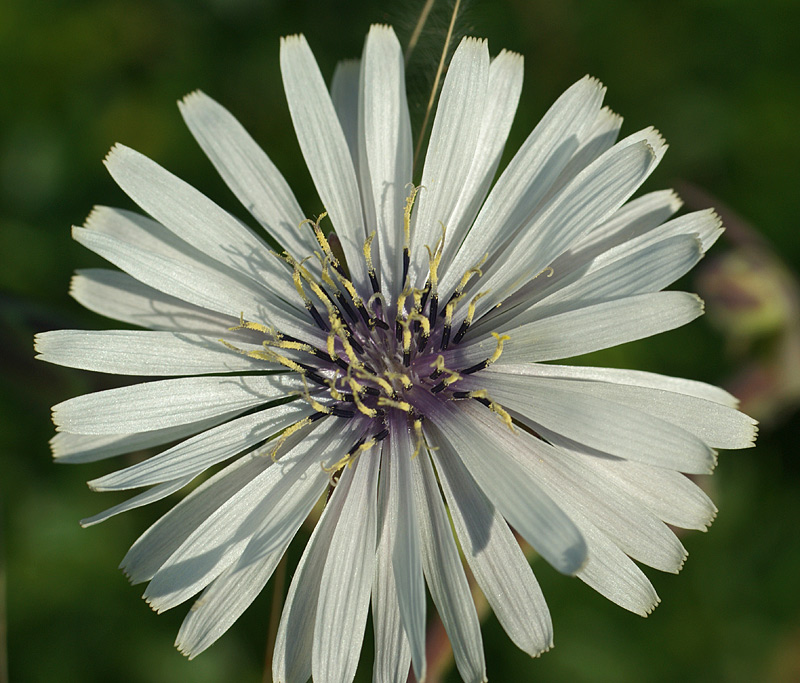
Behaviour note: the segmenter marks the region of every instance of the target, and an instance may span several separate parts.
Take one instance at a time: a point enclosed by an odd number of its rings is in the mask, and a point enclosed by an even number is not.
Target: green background
[[[49,457],[49,406],[77,394],[118,385],[120,380],[37,363],[32,358],[32,333],[57,328],[101,329],[116,326],[82,310],[66,293],[73,269],[101,265],[99,259],[70,240],[69,226],[82,223],[94,204],[130,206],[99,163],[113,143],[120,141],[150,156],[243,217],[241,210],[181,123],[175,100],[200,87],[236,114],[288,178],[309,216],[321,211],[291,128],[278,69],[279,36],[305,32],[327,79],[340,58],[357,57],[370,23],[391,22],[405,43],[423,3],[334,2],[310,1],[5,0],[0,6],[0,313],[3,367],[0,403],[0,480],[9,681],[39,682],[261,681],[271,590],[267,590],[222,640],[190,664],[171,647],[186,607],[156,617],[139,597],[142,587],[130,587],[116,566],[130,544],[165,508],[144,508],[85,531],[76,522],[118,501],[107,494],[91,494],[83,482],[109,470],[108,465],[55,466]],[[554,617],[556,648],[535,661],[515,649],[491,615],[483,625],[489,677],[494,681],[800,681],[800,517],[797,394],[783,384],[798,368],[779,354],[797,331],[798,224],[800,76],[800,4],[791,0],[677,0],[668,4],[627,1],[474,0],[458,22],[459,33],[488,37],[493,54],[505,47],[526,55],[525,87],[506,155],[517,147],[552,101],[570,84],[588,72],[608,85],[607,104],[625,116],[624,134],[653,124],[672,146],[645,189],[696,186],[747,219],[766,241],[767,267],[739,285],[756,300],[744,317],[709,298],[709,315],[684,329],[595,356],[591,362],[633,367],[727,384],[751,361],[772,363],[777,372],[766,392],[776,405],[748,404],[764,422],[757,450],[722,454],[716,475],[706,483],[721,511],[709,533],[684,536],[691,557],[679,577],[648,571],[663,603],[646,621],[619,609],[574,579],[560,577],[542,562],[535,565]],[[440,15],[412,63],[410,97],[417,116],[444,32]],[[366,645],[358,680],[370,680],[370,643]],[[714,248],[717,257],[733,247],[729,241]],[[698,290],[698,282],[688,278],[683,287]],[[301,545],[289,553],[292,567]]]

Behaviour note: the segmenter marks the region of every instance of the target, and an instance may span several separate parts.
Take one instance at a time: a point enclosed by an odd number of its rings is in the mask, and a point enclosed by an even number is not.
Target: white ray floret
[[[465,681],[483,683],[487,676],[480,622],[461,555],[513,643],[534,658],[553,646],[549,609],[516,533],[560,573],[576,576],[624,609],[646,616],[658,603],[656,591],[637,563],[677,573],[687,554],[670,526],[705,530],[717,512],[706,493],[686,475],[711,473],[720,448],[748,448],[755,439],[755,422],[736,410],[736,398],[709,384],[637,371],[558,365],[553,362],[670,331],[702,315],[703,302],[690,292],[661,291],[694,267],[722,232],[719,218],[709,210],[672,218],[681,202],[672,191],[656,191],[631,200],[668,148],[650,127],[617,141],[623,119],[602,104],[606,88],[589,76],[567,88],[494,181],[521,93],[522,57],[504,50],[492,60],[486,41],[466,37],[454,52],[416,176],[402,46],[389,26],[372,27],[359,60],[340,63],[328,88],[305,37],[292,35],[281,42],[280,69],[292,122],[320,201],[301,207],[280,171],[229,111],[200,91],[181,100],[180,111],[202,150],[258,226],[253,229],[168,171],[130,148],[115,145],[105,162],[113,178],[146,214],[97,206],[72,236],[120,270],[79,270],[70,291],[85,308],[143,330],[45,331],[35,339],[38,358],[58,365],[149,380],[64,400],[54,407],[53,455],[59,463],[91,462],[136,453],[121,466],[88,482],[95,491],[141,491],[82,522],[86,526],[190,490],[138,538],[120,564],[133,583],[148,583],[143,597],[159,613],[197,597],[177,636],[176,647],[192,659],[225,633],[267,584],[306,519],[322,510],[291,581],[273,649],[272,678],[283,683],[354,680],[371,608],[375,640],[374,680],[405,682],[410,669],[423,681],[433,668],[427,660],[427,588],[452,645],[456,668]]]

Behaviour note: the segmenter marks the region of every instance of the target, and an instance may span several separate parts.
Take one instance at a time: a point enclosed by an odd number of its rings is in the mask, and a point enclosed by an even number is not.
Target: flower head
[[[404,680],[410,664],[420,679],[425,675],[426,583],[450,638],[459,672],[468,682],[486,679],[479,624],[447,511],[470,569],[512,641],[534,657],[552,645],[551,622],[545,600],[510,526],[559,572],[576,575],[611,600],[643,616],[655,607],[658,596],[634,560],[665,571],[679,571],[686,554],[667,524],[703,530],[715,515],[714,505],[686,475],[711,472],[716,449],[751,446],[756,428],[728,393],[706,384],[634,371],[547,364],[682,326],[703,312],[695,295],[662,290],[694,266],[722,231],[715,213],[703,211],[668,220],[681,204],[672,192],[654,192],[629,201],[667,149],[658,132],[649,128],[616,142],[622,119],[602,106],[604,87],[587,76],[559,97],[492,186],[520,93],[523,59],[507,51],[490,60],[486,41],[464,39],[449,65],[418,185],[413,184],[412,141],[400,46],[390,27],[372,27],[360,62],[339,67],[329,93],[304,37],[288,37],[281,44],[281,68],[294,127],[325,212],[309,221],[273,163],[229,113],[203,93],[192,93],[179,104],[191,132],[243,205],[281,247],[276,252],[254,231],[154,162],[120,145],[105,160],[114,179],[148,216],[117,209],[97,207],[73,237],[121,269],[79,271],[71,294],[89,309],[147,330],[47,332],[36,338],[42,360],[107,373],[167,378],[73,398],[54,407],[54,455],[61,462],[85,462],[164,445],[161,453],[89,482],[98,491],[145,488],[142,493],[86,521],[93,524],[193,485],[191,492],[138,539],[121,564],[133,582],[149,582],[144,598],[160,612],[202,593],[182,625],[176,644],[193,657],[225,632],[266,584],[302,523],[322,499],[325,507],[294,574],[278,632],[273,669],[278,681],[353,679],[371,603],[375,628],[375,680]]]

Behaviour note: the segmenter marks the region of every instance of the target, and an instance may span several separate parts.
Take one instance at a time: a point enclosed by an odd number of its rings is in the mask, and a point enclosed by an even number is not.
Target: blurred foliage
[[[70,240],[68,227],[82,222],[94,203],[130,206],[99,163],[116,140],[141,150],[239,215],[244,215],[185,129],[173,101],[200,87],[235,113],[284,172],[310,216],[321,210],[292,132],[278,70],[278,38],[294,31],[306,33],[327,78],[340,58],[359,56],[366,30],[372,22],[390,21],[407,41],[422,3],[339,2],[268,0],[7,0],[0,4],[0,323],[3,335],[0,485],[7,599],[8,665],[13,682],[261,681],[271,591],[270,587],[225,638],[191,664],[171,648],[184,608],[156,617],[115,567],[133,540],[167,507],[140,510],[83,532],[76,521],[117,501],[89,492],[82,482],[107,470],[103,463],[73,468],[50,463],[48,406],[77,394],[119,384],[117,379],[42,365],[32,360],[31,337],[36,330],[117,326],[83,311],[66,294],[72,270],[101,264],[100,260]],[[609,105],[626,116],[625,132],[655,123],[672,145],[648,190],[690,181],[752,221],[757,241],[730,240],[699,284],[709,295],[709,318],[657,338],[593,356],[590,361],[726,383],[732,377],[743,397],[761,380],[761,396],[775,400],[786,376],[798,372],[797,354],[783,352],[798,333],[797,281],[800,259],[797,220],[800,89],[800,5],[792,0],[678,0],[668,4],[613,0],[473,0],[459,24],[459,32],[488,36],[493,53],[505,47],[526,55],[526,85],[508,148],[510,155],[559,93],[588,71],[607,83]],[[557,648],[534,662],[515,649],[492,616],[484,627],[489,676],[494,681],[800,681],[800,563],[796,393],[784,392],[779,403],[748,404],[765,423],[757,450],[724,455],[709,487],[721,511],[710,533],[685,535],[691,557],[680,577],[649,572],[664,602],[646,622],[610,604],[576,580],[558,576],[541,562],[536,568],[553,613]],[[438,16],[412,63],[410,94],[415,117],[423,107],[446,17]],[[750,366],[770,368],[767,379],[741,374]],[[358,680],[369,680],[368,641]],[[290,569],[299,558],[299,543],[290,551]]]

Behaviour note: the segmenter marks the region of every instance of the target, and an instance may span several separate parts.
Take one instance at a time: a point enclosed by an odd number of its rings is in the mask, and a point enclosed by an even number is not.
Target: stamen
[[[493,354],[488,359],[466,369],[461,371],[461,373],[467,375],[472,374],[488,367],[499,359],[502,353],[504,342],[511,338],[507,335],[502,336],[492,331],[492,335],[497,341],[497,346]]]
[[[327,212],[322,212],[315,221],[308,219],[300,223],[298,227],[301,227],[306,224],[311,224],[318,243],[322,249],[326,257],[333,267],[344,275],[344,272],[339,261],[333,252],[329,242],[320,227],[320,222],[328,215]]]
[[[413,429],[415,434],[416,442],[415,449],[412,455],[412,460],[416,459],[424,444],[424,436],[422,430],[422,424],[424,420],[424,415],[413,415],[414,419],[413,424]]]
[[[445,309],[444,315],[445,317],[440,347],[442,351],[447,350],[449,344],[452,325],[452,319],[455,308],[458,302],[463,298],[463,294],[459,294],[458,296],[454,295],[448,303]]]
[[[444,358],[442,355],[438,355],[434,362],[429,365],[435,368],[434,372],[428,377],[431,379],[437,379],[445,370],[444,362]]]
[[[312,397],[307,384],[305,376],[301,376],[304,387],[304,391],[301,396],[317,413],[330,414],[331,408],[321,403]]]
[[[255,330],[271,336],[275,336],[275,332],[273,329],[261,324],[244,321],[243,312],[241,312],[239,325],[228,328],[229,331],[237,331],[243,329]]]
[[[334,332],[341,342],[352,366],[356,368],[364,366],[359,359],[359,355],[363,352],[363,348],[345,328],[341,320],[337,318],[331,318],[331,324]],[[328,347],[330,351],[330,341]]]
[[[392,400],[392,399],[383,396],[377,399],[378,406],[394,408],[410,414],[413,412],[413,406],[405,401]]]
[[[389,395],[396,394],[391,384],[383,378],[376,374],[360,370],[356,373],[360,379],[364,379],[372,381],[376,383]],[[376,394],[379,394],[376,389]]]
[[[473,320],[475,312],[475,308],[478,300],[490,292],[490,290],[486,290],[479,293],[469,302],[467,314],[453,341],[457,344],[462,340]]]
[[[323,280],[331,289],[333,291],[337,301],[353,323],[358,323],[358,318],[356,313],[352,308],[344,295],[340,290],[337,284],[331,277],[328,271],[327,263],[323,262],[321,276]]]
[[[403,260],[402,276],[401,283],[405,286],[410,264],[410,223],[412,210],[418,193],[423,186],[415,186],[411,184],[411,191],[406,199],[404,210],[404,237]]]
[[[272,450],[270,454],[273,461],[277,461],[279,451],[286,441],[288,437],[295,433],[302,428],[321,418],[313,420],[309,417],[306,417],[287,428],[278,439],[278,442]]]
[[[406,367],[410,367],[411,348],[412,334],[410,320],[410,315],[409,319],[401,320],[400,323],[402,330],[403,365]]]
[[[411,389],[413,386],[413,382],[406,373],[399,373],[387,371],[383,374],[390,380],[394,380],[398,381],[402,384],[405,389]]]
[[[426,317],[414,309],[408,317],[408,322],[414,322],[420,325],[422,331],[418,345],[417,352],[422,353],[430,337],[430,330],[431,332],[430,322],[427,317]]]
[[[429,246],[425,245],[429,259],[429,278],[428,282],[431,301],[431,306],[429,310],[429,319],[431,323],[435,322],[438,311],[438,268],[442,259],[444,245],[446,237],[446,226],[440,222],[442,233],[432,253]],[[422,305],[424,307],[424,301]]]
[[[352,390],[355,404],[358,410],[368,417],[373,418],[378,417],[378,412],[373,408],[366,406],[360,398],[360,394],[365,393],[366,388],[361,385],[354,379],[350,378],[349,382]]]
[[[460,380],[461,376],[458,372],[445,368],[443,356],[439,355],[436,360],[431,366],[436,368],[435,372],[431,375],[431,379],[435,379],[442,374],[447,374],[448,376],[438,384],[431,389],[431,393],[439,393],[449,386]]]
[[[372,259],[371,252],[371,244],[376,234],[374,230],[367,239],[366,239],[363,250],[369,278],[374,292],[376,293],[380,291],[380,287]]]

